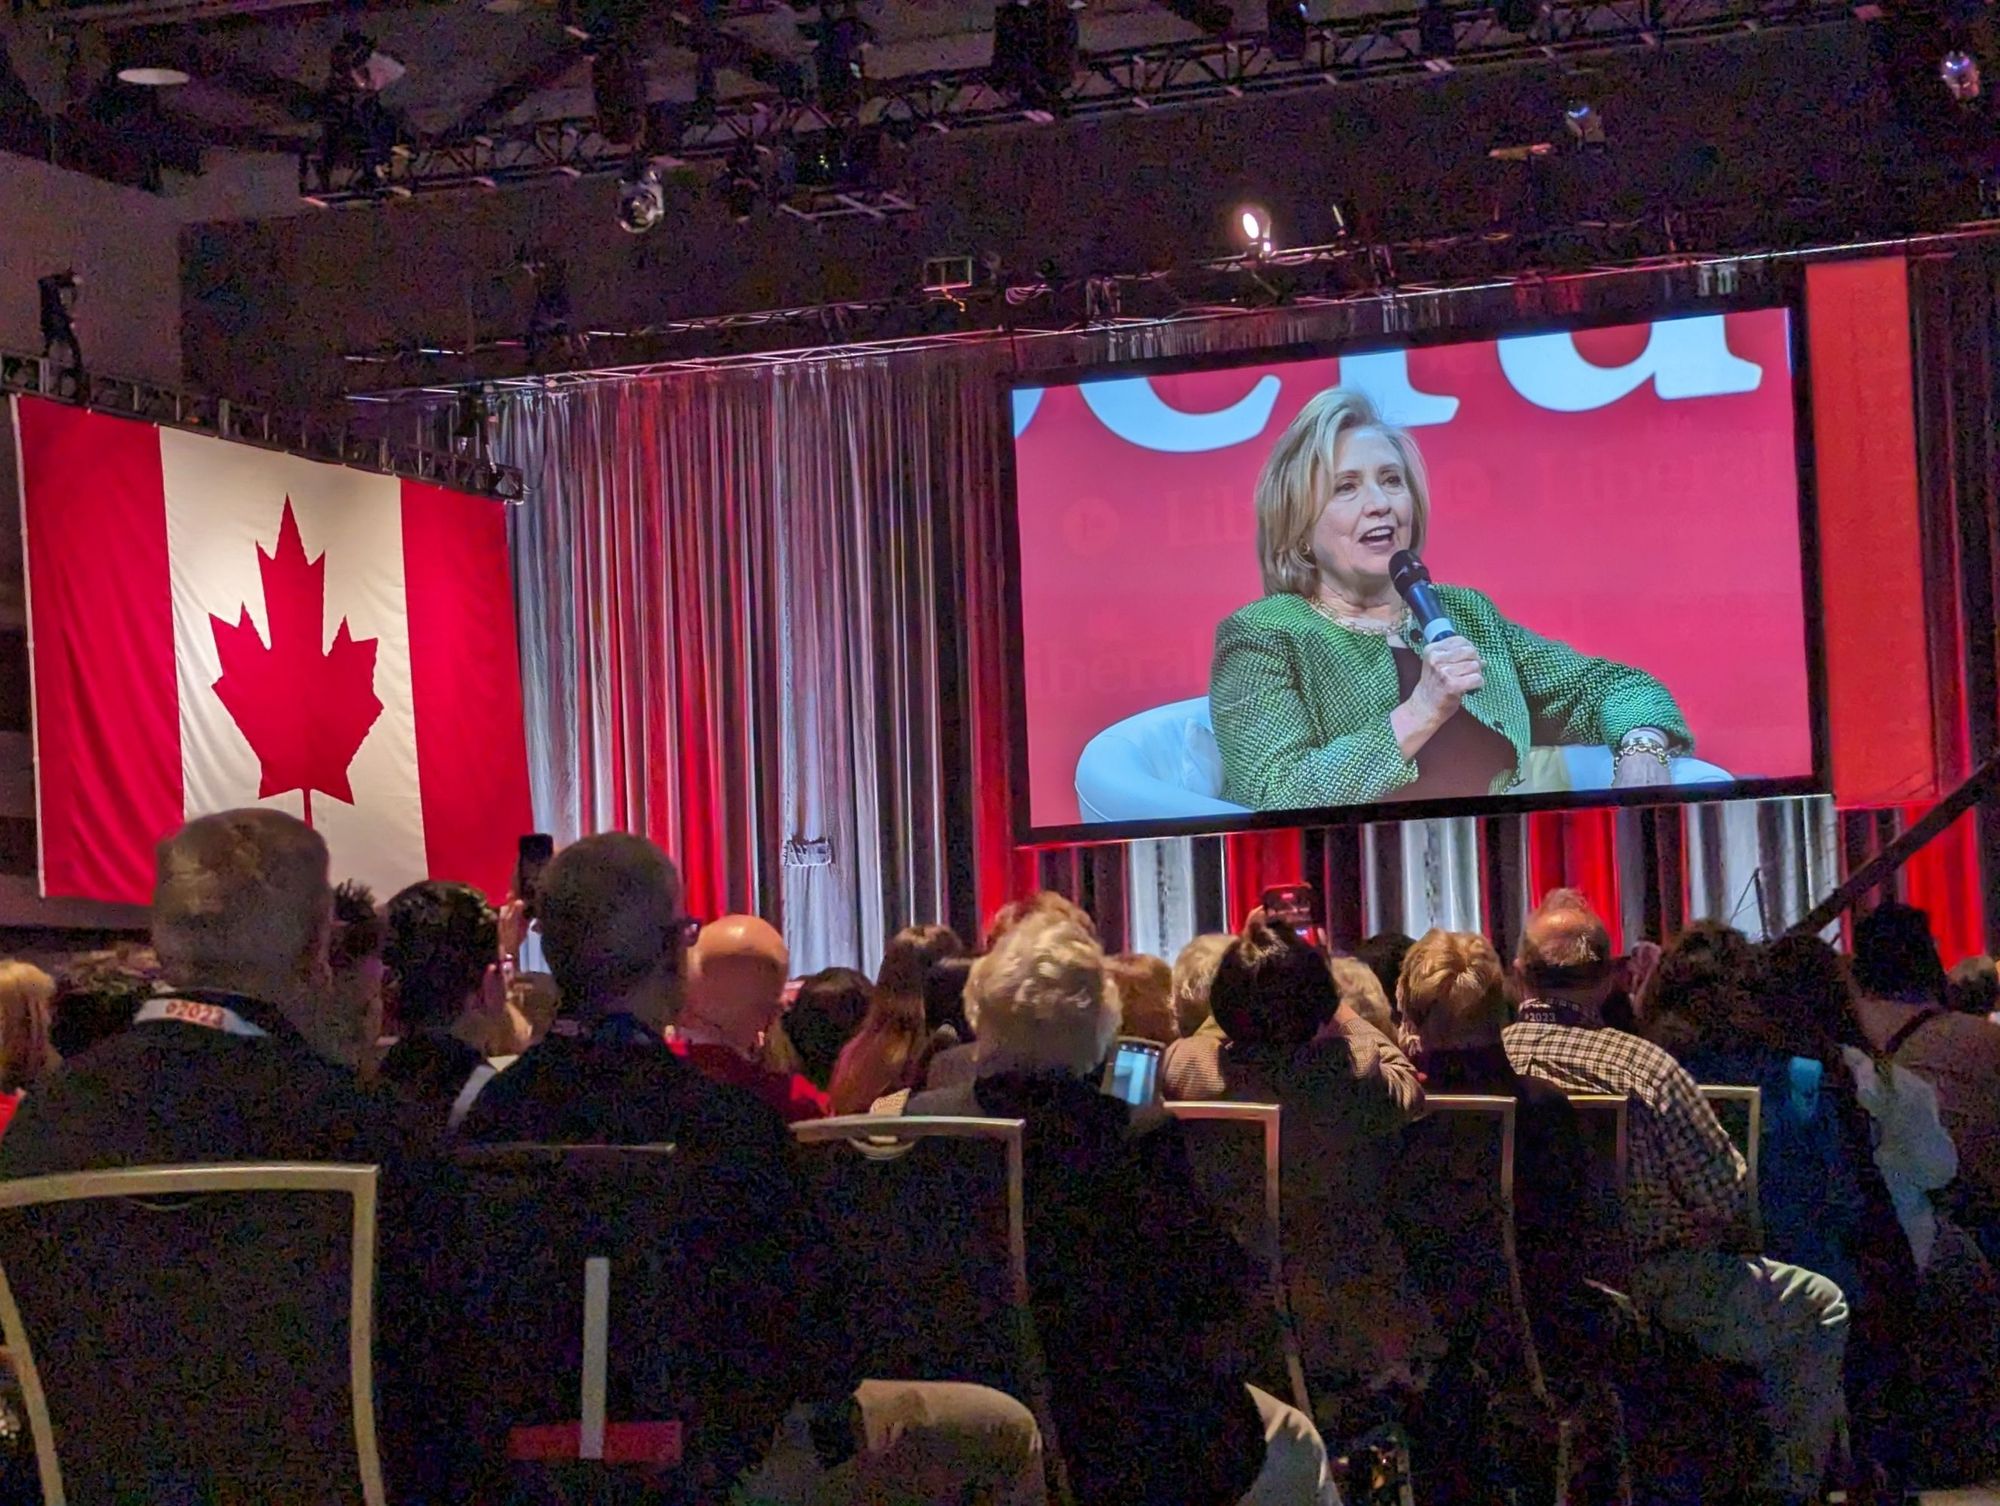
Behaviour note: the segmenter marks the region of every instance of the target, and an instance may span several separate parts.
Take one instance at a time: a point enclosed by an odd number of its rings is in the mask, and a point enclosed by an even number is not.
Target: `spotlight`
[[[650,164],[635,164],[620,181],[618,196],[617,218],[620,228],[629,234],[641,235],[656,227],[665,218],[665,205],[663,188],[658,169]]]
[[[65,270],[41,276],[38,280],[40,328],[44,343],[43,356],[61,365],[74,377],[80,380],[82,361],[80,346],[72,315],[79,297],[80,281],[72,270]]]
[[[1982,81],[1977,61],[1965,51],[1955,49],[1945,55],[1939,64],[1938,75],[1954,101],[1962,105],[1969,105],[1978,99],[1982,92]]]
[[[1602,115],[1590,101],[1579,100],[1569,104],[1564,113],[1564,125],[1581,148],[1601,148],[1607,143]]]
[[[1533,31],[1542,18],[1543,12],[1540,0],[1500,0],[1495,9],[1495,17],[1501,27],[1511,32],[1524,35]]]
[[[1272,220],[1267,210],[1253,204],[1244,204],[1236,210],[1233,219],[1235,237],[1242,242],[1250,255],[1260,257],[1270,256],[1274,248]]]
[[[345,88],[361,94],[379,93],[405,76],[407,69],[399,60],[378,50],[374,39],[357,30],[350,30],[334,45],[330,70],[336,88]]]
[[[1282,60],[1295,61],[1305,57],[1309,41],[1309,24],[1306,0],[1267,0],[1267,20],[1266,43],[1273,56]]]

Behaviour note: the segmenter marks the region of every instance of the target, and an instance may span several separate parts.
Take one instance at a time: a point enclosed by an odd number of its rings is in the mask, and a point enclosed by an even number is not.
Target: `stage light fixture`
[[[166,88],[184,86],[191,82],[191,75],[179,69],[162,66],[131,66],[118,69],[116,76],[119,81],[136,87],[153,88]]]
[[[1954,101],[1962,105],[1969,105],[1978,99],[1982,92],[1982,81],[1977,60],[1964,50],[1954,49],[1946,54],[1939,64],[1938,75]]]
[[[832,5],[822,5],[814,52],[817,101],[830,114],[848,114],[860,108],[864,94],[863,53],[872,40],[871,30],[849,3],[836,10]]]
[[[1501,27],[1511,32],[1524,35],[1533,31],[1541,20],[1543,12],[1541,0],[1500,0],[1495,9],[1495,17]]]
[[[1420,50],[1428,60],[1448,59],[1455,51],[1456,39],[1454,20],[1451,12],[1444,0],[1425,0],[1418,12],[1418,34]]]
[[[1600,148],[1606,145],[1606,136],[1603,118],[1595,105],[1586,100],[1576,100],[1564,110],[1564,125],[1580,147],[1587,149]]]
[[[993,49],[988,78],[995,88],[1016,98],[1030,111],[1051,115],[1064,107],[1064,96],[1074,80],[1080,42],[1078,22],[1071,0],[1000,0],[995,12]]]
[[[754,147],[749,142],[741,142],[730,153],[717,184],[717,192],[730,216],[739,224],[749,220],[763,194],[763,173]]]
[[[1306,0],[1266,0],[1267,16],[1266,44],[1273,56],[1283,60],[1295,61],[1304,58],[1309,46],[1309,21]]]
[[[1245,204],[1238,207],[1233,216],[1234,234],[1250,255],[1258,257],[1270,256],[1274,248],[1273,223],[1268,211],[1256,204]]]
[[[664,191],[658,169],[650,164],[635,164],[620,181],[617,210],[617,217],[620,228],[631,235],[643,234],[655,228],[665,217]]]

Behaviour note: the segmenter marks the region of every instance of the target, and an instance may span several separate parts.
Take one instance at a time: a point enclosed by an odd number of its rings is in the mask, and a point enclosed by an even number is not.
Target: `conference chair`
[[[694,1503],[727,1498],[731,1481],[762,1457],[796,1387],[759,1369],[790,1344],[787,1331],[799,1318],[783,1270],[744,1256],[765,1234],[741,1208],[740,1173],[726,1152],[667,1145],[626,1146],[504,1144],[457,1147],[452,1154],[463,1205],[453,1233],[466,1269],[463,1313],[451,1336],[451,1373],[467,1382],[462,1408],[467,1456],[456,1496],[478,1502]]]
[[[1462,1484],[1489,1478],[1524,1498],[1570,1502],[1586,1465],[1602,1460],[1614,1469],[1616,1500],[1630,1503],[1631,1485],[1621,1409],[1609,1385],[1588,1385],[1567,1403],[1551,1390],[1538,1352],[1522,1282],[1514,1214],[1516,1103],[1510,1096],[1431,1095],[1425,1118],[1404,1131],[1404,1155],[1391,1215],[1413,1277],[1429,1303],[1448,1347],[1445,1368],[1433,1384],[1431,1432],[1446,1434],[1452,1447],[1428,1449],[1421,1473],[1469,1476]],[[1454,1389],[1471,1378],[1483,1394],[1485,1437],[1476,1440],[1452,1431]]]
[[[1281,1110],[1278,1104],[1217,1101],[1167,1101],[1162,1107],[1181,1124],[1197,1184],[1215,1207],[1224,1214],[1240,1243],[1254,1252],[1266,1268],[1282,1349],[1283,1367],[1294,1405],[1310,1418],[1312,1410],[1296,1328],[1291,1318],[1283,1261],[1280,1184]]]
[[[384,1504],[375,1403],[374,1354],[377,1176],[374,1166],[245,1163],[97,1171],[0,1182],[0,1323],[19,1381],[47,1506],[116,1500]]]
[[[966,1116],[844,1116],[794,1124],[791,1130],[807,1157],[823,1231],[847,1272],[848,1332],[869,1373],[912,1380],[969,1381],[1001,1389],[1028,1404],[1040,1428],[1056,1496],[1066,1504],[1071,1499],[1028,1282],[1024,1190],[1023,1121]]]
[[[1631,1263],[1629,1246],[1624,1236],[1623,1200],[1629,1167],[1629,1099],[1623,1094],[1570,1093],[1569,1099],[1576,1113],[1579,1130],[1590,1158],[1590,1179],[1585,1192],[1595,1206],[1594,1229],[1609,1232],[1608,1247],[1590,1251],[1589,1265],[1593,1278],[1621,1291],[1628,1289]]]
[[[1746,1194],[1754,1235],[1760,1247],[1762,1238],[1759,1168],[1762,1122],[1761,1089],[1754,1085],[1700,1085],[1699,1090],[1744,1159],[1746,1166]]]

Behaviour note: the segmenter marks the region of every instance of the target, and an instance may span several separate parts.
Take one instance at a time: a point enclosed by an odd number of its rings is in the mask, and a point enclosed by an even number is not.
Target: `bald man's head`
[[[1584,1001],[1608,993],[1613,974],[1610,940],[1606,926],[1585,898],[1572,889],[1553,891],[1528,920],[1519,948],[1518,964],[1524,982],[1535,992]]]
[[[703,928],[693,949],[689,999],[692,1014],[746,1048],[771,1025],[779,1013],[790,964],[788,948],[779,932],[760,917],[737,915],[720,918]]]

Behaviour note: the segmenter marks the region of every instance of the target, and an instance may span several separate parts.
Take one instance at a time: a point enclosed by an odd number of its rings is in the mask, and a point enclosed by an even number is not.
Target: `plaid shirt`
[[[1745,1164],[1691,1078],[1665,1051],[1642,1039],[1614,1029],[1589,1027],[1575,1008],[1560,1000],[1529,1000],[1503,1034],[1506,1051],[1515,1070],[1575,1092],[1623,1094],[1630,1100],[1630,1143],[1625,1205],[1635,1258],[1669,1250],[1737,1248],[1749,1226]]]

